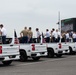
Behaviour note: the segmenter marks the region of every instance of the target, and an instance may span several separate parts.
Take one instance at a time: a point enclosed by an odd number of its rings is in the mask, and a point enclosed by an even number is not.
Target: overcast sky
[[[18,37],[20,32],[23,28],[24,29],[25,26],[30,27],[32,27],[32,29],[35,35],[35,28],[38,27],[42,33],[42,30],[44,33],[47,28],[50,30],[53,28],[57,29],[58,27],[58,25],[56,24],[58,21],[58,13],[60,10],[60,14],[62,15],[60,15],[61,19],[72,18],[72,17],[76,17],[76,8],[75,10],[76,4],[76,0],[0,0],[0,23],[4,24],[4,25],[7,30],[7,35],[10,36],[12,35],[13,29],[16,29],[18,35]]]

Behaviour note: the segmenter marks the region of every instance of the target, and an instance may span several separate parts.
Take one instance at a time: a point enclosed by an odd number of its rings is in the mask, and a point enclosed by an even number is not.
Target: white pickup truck
[[[69,51],[70,49],[69,54],[71,55],[76,54],[76,42],[66,42],[66,43],[69,47]]]
[[[0,44],[0,61],[5,65],[10,65],[12,62],[12,60],[16,60],[19,59],[19,55],[20,57],[19,52],[19,44],[15,44],[12,42],[8,44]],[[0,43],[2,39],[0,37]],[[14,38],[13,37],[13,39],[14,39]]]
[[[57,56],[55,57],[60,57],[65,54],[68,54],[69,52],[69,48],[68,44],[64,43],[66,44],[60,43],[46,43],[47,47],[48,57],[52,57]],[[45,44],[45,43],[44,42],[44,44]]]
[[[31,57],[33,60],[37,60],[36,61],[40,59],[41,56],[47,56],[47,48],[45,43],[45,45],[40,43],[32,43],[30,44],[20,44],[20,61],[25,61],[29,58],[27,57]]]

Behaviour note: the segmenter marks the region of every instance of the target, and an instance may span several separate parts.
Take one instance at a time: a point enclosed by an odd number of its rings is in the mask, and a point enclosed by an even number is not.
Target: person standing
[[[37,43],[40,43],[41,39],[41,35],[38,28],[36,28],[37,36]]]
[[[3,24],[0,25],[1,30],[0,31],[2,38],[2,43],[5,44],[6,44],[6,30]]]
[[[49,43],[50,41],[50,33],[48,29],[46,29],[46,35],[45,33],[46,39],[46,43]]]
[[[23,27],[25,28],[20,32],[21,39],[21,43],[28,43],[28,32],[27,27]]]
[[[52,42],[55,42],[55,34],[56,32],[54,28],[52,30],[52,36],[51,34],[52,40]]]
[[[28,34],[28,43],[32,43],[33,41],[33,37],[32,39],[33,35],[32,29],[33,28],[29,27]]]
[[[60,40],[60,31],[59,33],[58,29],[56,29],[55,36],[55,42],[59,42]]]
[[[66,42],[69,42],[69,37],[70,39],[69,35],[68,30],[65,35],[66,39]]]
[[[66,40],[65,32],[62,32],[61,37],[61,42],[65,42]]]
[[[73,32],[72,39],[73,37],[73,42],[76,42],[76,32]]]

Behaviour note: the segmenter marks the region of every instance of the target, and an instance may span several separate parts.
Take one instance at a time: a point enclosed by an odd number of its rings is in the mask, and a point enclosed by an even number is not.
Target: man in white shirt
[[[2,38],[2,43],[5,44],[6,44],[6,30],[3,25],[2,23],[0,26],[1,30],[0,30]]]
[[[55,42],[59,42],[60,40],[60,33],[57,28],[56,31],[54,35],[55,37]]]
[[[46,35],[45,33],[46,39],[46,43],[49,43],[50,41],[50,33],[48,29],[46,29]]]
[[[37,36],[37,43],[40,43],[41,39],[41,35],[38,28],[36,28]]]
[[[70,37],[68,32],[67,31],[65,35],[66,37],[66,42],[69,42],[69,39]]]
[[[73,32],[72,39],[73,37],[73,42],[76,42],[76,32]]]

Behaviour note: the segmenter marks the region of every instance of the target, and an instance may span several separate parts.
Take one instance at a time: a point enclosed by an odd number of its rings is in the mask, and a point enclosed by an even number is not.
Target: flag
[[[42,31],[42,38],[44,38],[44,35]]]
[[[17,37],[16,30],[14,30],[14,44],[19,44],[19,39]]]

